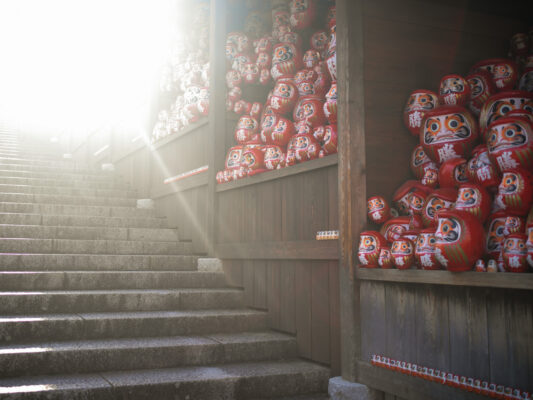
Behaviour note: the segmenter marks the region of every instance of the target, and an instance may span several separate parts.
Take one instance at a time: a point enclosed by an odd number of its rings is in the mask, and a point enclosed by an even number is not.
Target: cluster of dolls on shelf
[[[380,355],[373,354],[371,358],[371,364],[380,367],[412,376],[460,389],[495,398],[509,400],[531,400],[532,397],[530,393],[519,389],[497,384],[482,380],[455,374],[448,372],[422,366],[417,364],[393,359]]]
[[[180,31],[175,40],[168,63],[163,69],[160,84],[160,92],[165,93],[173,99],[169,109],[159,110],[157,121],[152,132],[151,142],[153,143],[169,135],[180,131],[201,118],[208,115],[209,107],[209,4],[204,2],[194,4],[192,16],[186,25],[180,26]]]
[[[326,1],[308,0],[278,0],[272,2],[271,19],[272,31],[265,33],[257,29],[249,29],[245,32],[233,32],[227,35],[226,50],[228,68],[226,79],[228,88],[227,99],[227,110],[240,115],[234,135],[237,145],[228,150],[224,170],[217,173],[217,183],[223,183],[336,153],[337,149],[336,25],[335,7]],[[271,85],[275,85],[268,95],[265,103],[246,101],[243,97],[243,85]],[[327,6],[326,22],[329,32],[322,28],[311,34],[310,28],[321,15],[319,7]],[[246,25],[256,27],[261,24],[253,22],[261,19],[252,11],[252,22]],[[304,53],[302,36],[310,36],[309,42]]]
[[[484,60],[474,65],[467,76],[448,75],[441,78],[438,94],[428,90],[416,90],[410,94],[404,112],[404,121],[407,128],[420,141],[411,154],[410,167],[417,180],[410,180],[402,184],[392,196],[394,210],[382,196],[368,198],[368,220],[382,225],[380,231],[366,231],[361,233],[358,255],[361,267],[409,269],[414,267],[427,270],[446,269],[450,271],[528,272],[533,266],[533,88],[531,84],[533,67],[533,30],[530,35],[518,34],[511,39],[511,58]]]

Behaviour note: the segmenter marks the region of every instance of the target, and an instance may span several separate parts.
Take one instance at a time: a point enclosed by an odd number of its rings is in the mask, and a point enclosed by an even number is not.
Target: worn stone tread
[[[76,270],[104,271],[107,270],[145,270],[149,269],[158,270],[196,270],[196,263],[197,257],[192,255],[119,255],[109,254],[105,255],[99,254],[70,254],[36,253],[32,254],[22,253],[0,253],[0,268],[6,270],[26,271],[29,270],[55,270],[59,269],[67,271]]]
[[[167,228],[137,228],[115,227],[65,226],[44,225],[30,224],[0,224],[0,236],[3,238],[29,238],[52,239],[103,240],[124,240],[137,241],[141,240],[158,241],[178,241],[179,238],[177,229]]]
[[[215,272],[183,271],[144,271],[139,271],[0,271],[0,290],[5,291],[28,290],[59,290],[104,289],[108,290],[115,289],[135,289],[150,288],[155,289],[198,288],[219,288],[227,286],[224,274]]]
[[[328,369],[309,362],[298,360],[291,361],[261,362],[207,365],[207,366],[127,371],[113,371],[96,374],[28,377],[0,380],[0,395],[10,395],[9,400],[29,399],[37,400],[74,399],[94,400],[120,399],[137,400],[144,399],[173,400],[177,398],[200,400],[223,400],[256,398],[260,396],[267,397],[298,395],[309,393],[325,392],[327,388]]]
[[[91,239],[53,239],[31,238],[0,238],[0,252],[7,253],[72,254],[70,253],[109,255],[110,254],[127,255],[188,255],[192,254],[192,242],[168,241],[153,241],[143,240],[139,241],[129,240],[111,240],[107,239],[103,240]]]
[[[136,228],[169,228],[166,219],[157,217],[120,217],[98,216],[71,215],[67,214],[50,214],[44,215],[36,213],[10,213],[0,212],[0,219],[4,224],[27,225],[65,226],[117,227]]]
[[[145,311],[185,309],[198,309],[237,308],[242,307],[243,297],[243,290],[231,288],[188,289],[132,289],[98,290],[16,291],[0,291],[0,314],[8,314],[21,315],[33,313],[40,314],[67,312],[130,311]]]
[[[263,311],[244,309],[238,309],[151,311],[109,312],[65,314],[30,314],[22,316],[4,315],[0,317],[0,343],[29,343],[47,340],[55,340],[59,337],[63,340],[77,340],[90,339],[146,337],[202,334],[263,330],[267,328],[267,313]]]
[[[292,358],[296,357],[296,342],[293,336],[270,331],[257,332],[217,333],[207,335],[159,337],[91,340],[52,342],[36,342],[32,344],[0,346],[0,369],[5,377],[12,376],[69,373],[79,373],[127,369],[163,368],[221,363],[243,362]]]

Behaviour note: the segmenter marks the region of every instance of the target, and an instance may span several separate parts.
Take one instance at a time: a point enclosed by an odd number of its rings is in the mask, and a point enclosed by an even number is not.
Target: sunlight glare
[[[0,5],[0,52],[2,59],[0,66],[0,121],[21,124],[27,129],[46,131],[68,130],[85,133],[105,125],[118,123],[134,127],[143,124],[148,115],[150,99],[158,88],[158,75],[169,49],[175,24],[176,1],[168,0],[46,0],[1,0]]]

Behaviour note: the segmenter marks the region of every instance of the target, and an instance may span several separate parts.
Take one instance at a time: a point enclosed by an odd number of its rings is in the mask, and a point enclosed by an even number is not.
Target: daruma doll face
[[[414,259],[414,252],[413,243],[407,239],[401,238],[393,242],[391,249],[391,254],[396,268],[401,269],[409,269],[413,265]]]
[[[419,266],[423,269],[428,270],[440,269],[440,266],[435,256],[435,242],[436,244],[435,231],[433,230],[424,230],[420,232],[420,233],[416,241],[415,250],[415,257]]]
[[[483,252],[483,243],[484,232],[480,221],[473,215],[464,211],[454,210],[444,210],[438,212],[438,226],[435,234],[436,242],[436,257],[440,264],[450,271],[462,271],[471,270],[476,262],[481,256]]]
[[[469,156],[470,151],[478,136],[477,125],[475,120],[471,114],[465,109],[461,107],[441,107],[431,112],[427,113],[421,131],[420,142],[426,153],[431,159],[439,164],[454,158],[465,158]]]
[[[529,169],[533,168],[533,126],[528,119],[517,117],[500,118],[490,125],[487,134],[487,145],[491,161],[503,172],[519,167],[525,169]]]
[[[378,232],[372,231],[366,231],[361,233],[360,238],[359,248],[358,255],[359,260],[362,267],[370,268],[374,268],[378,267],[378,260],[381,248],[386,244],[386,242],[382,235]]]
[[[409,130],[414,136],[418,137],[419,135],[421,124],[426,113],[434,109],[438,104],[438,99],[436,93],[426,90],[416,90],[409,95],[404,111],[404,123]]]
[[[512,234],[507,237],[504,242],[502,254],[505,270],[509,272],[527,272],[528,268],[528,264],[527,260],[528,250],[526,244],[527,236],[523,234]]]

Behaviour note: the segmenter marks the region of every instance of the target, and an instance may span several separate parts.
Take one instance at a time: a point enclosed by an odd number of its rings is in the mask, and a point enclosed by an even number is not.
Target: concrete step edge
[[[168,241],[179,241],[178,229],[174,228],[149,228],[92,226],[52,225],[10,224],[0,224],[0,230],[2,238],[22,238],[59,239],[90,240],[117,240],[144,241],[148,239],[153,242]]]
[[[219,364],[194,367],[169,368],[153,370],[109,371],[96,374],[43,376],[6,379],[0,380],[1,394],[8,396],[10,400],[27,399],[29,389],[34,399],[52,399],[82,398],[88,400],[109,400],[119,398],[126,398],[130,400],[150,398],[185,398],[197,400],[238,399],[303,395],[310,393],[326,393],[330,370],[313,363],[297,359],[292,360]]]
[[[124,369],[165,368],[220,363],[260,361],[297,357],[295,336],[269,331],[258,332],[248,332],[179,336],[169,336],[138,338],[101,339],[53,342],[40,342],[22,345],[0,345],[0,366],[4,377],[27,375],[69,373],[82,373]],[[37,347],[41,351],[34,351]]]
[[[146,289],[225,288],[229,287],[223,273],[219,273],[192,271],[139,270],[135,271],[82,271],[39,271],[31,270],[21,271],[1,270],[0,275],[0,291],[14,292],[24,290],[38,291],[61,290],[67,291],[103,289],[108,290],[131,289]]]

